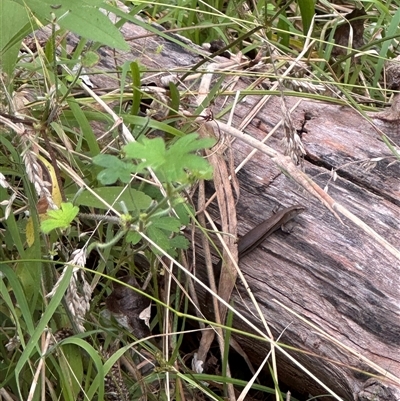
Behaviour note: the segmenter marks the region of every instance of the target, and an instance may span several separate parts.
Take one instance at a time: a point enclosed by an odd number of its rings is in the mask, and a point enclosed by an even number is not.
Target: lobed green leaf
[[[109,185],[113,184],[118,180],[127,183],[130,181],[132,172],[135,171],[135,167],[131,164],[121,160],[117,157],[112,155],[99,154],[92,159],[95,164],[107,168],[98,174],[98,180],[104,185]]]
[[[114,26],[108,17],[101,12],[99,8],[104,4],[104,0],[92,0],[88,1],[82,0],[58,0],[56,5],[54,0],[29,0],[29,2],[21,0],[15,0],[29,9],[27,13],[35,15],[44,24],[49,23],[55,17],[58,25],[63,28],[71,31],[85,38],[90,39],[111,47],[123,50],[130,50],[128,46],[119,30]]]
[[[95,188],[92,192],[84,191],[75,199],[75,204],[78,205],[86,206],[104,210],[109,208],[101,201],[103,200],[109,204],[114,206],[117,211],[124,212],[121,202],[123,202],[126,209],[130,212],[135,212],[137,213],[142,210],[146,210],[150,205],[152,201],[151,197],[147,195],[143,192],[126,186],[110,186]]]
[[[64,229],[69,227],[71,223],[77,215],[79,211],[79,208],[71,203],[62,203],[60,209],[56,210],[51,210],[47,212],[49,218],[41,222],[41,228],[44,233],[47,234],[53,230],[59,228]]]

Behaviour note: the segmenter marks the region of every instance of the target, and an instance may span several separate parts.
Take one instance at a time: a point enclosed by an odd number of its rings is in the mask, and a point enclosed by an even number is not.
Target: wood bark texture
[[[342,224],[319,202],[312,198],[274,166],[267,157],[258,153],[238,174],[242,194],[237,205],[239,234],[242,235],[271,214],[273,209],[280,205],[288,206],[300,203],[308,207],[307,211],[296,218],[297,224],[291,233],[276,232],[239,263],[247,281],[276,336],[283,333],[279,341],[309,353],[291,352],[299,361],[344,399],[370,399],[367,394],[378,399],[398,399],[399,384],[383,379],[371,379],[360,371],[375,373],[359,356],[365,357],[397,377],[400,371],[400,354],[399,261],[346,218]],[[399,166],[374,129],[361,117],[349,108],[303,100],[292,116],[300,128],[305,112],[313,117],[306,124],[307,133],[302,134],[307,152],[304,171],[332,196],[395,246],[400,248]],[[280,98],[272,98],[246,131],[262,141],[264,135],[280,121]],[[284,358],[279,361],[280,379],[312,394],[321,394],[322,389]],[[257,318],[243,287],[238,280],[237,292],[233,294],[234,305],[251,321],[256,324]],[[253,362],[261,362],[269,347],[264,344],[255,344],[253,339],[242,336],[239,341]],[[249,96],[236,112],[234,125],[251,110],[257,100]],[[237,165],[253,150],[237,140],[233,145]],[[314,328],[303,322],[298,315],[315,325],[342,345],[338,345],[323,336]],[[282,150],[280,134],[268,144]],[[379,382],[379,390],[369,394],[366,388]],[[246,330],[242,320],[236,319],[235,327]],[[398,143],[400,137],[389,133],[391,139]],[[289,107],[298,99],[286,99]],[[343,347],[349,347],[356,352],[352,355]],[[332,170],[336,170],[336,178],[332,180]],[[277,301],[293,311],[288,312]],[[377,162],[372,159],[384,158]]]

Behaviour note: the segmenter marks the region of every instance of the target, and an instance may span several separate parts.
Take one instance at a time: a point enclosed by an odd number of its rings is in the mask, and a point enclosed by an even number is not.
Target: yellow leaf
[[[51,179],[52,190],[51,191],[52,196],[54,204],[58,207],[60,207],[62,201],[62,197],[57,178],[55,171],[51,163],[46,159],[40,155],[37,155],[37,158],[41,161],[42,167],[45,167]]]
[[[51,193],[54,204],[59,208],[62,202],[62,197],[57,178],[55,171],[51,163],[46,159],[42,156],[38,154],[37,157],[43,170],[43,175],[45,180],[50,182],[51,186]],[[26,227],[26,239],[28,247],[32,246],[35,240],[35,234],[33,222],[32,217],[29,217]],[[37,208],[39,213],[39,217],[40,221],[47,219],[47,212],[43,213],[39,212],[43,210],[43,208],[40,201],[45,201],[45,198],[40,198],[38,202]]]

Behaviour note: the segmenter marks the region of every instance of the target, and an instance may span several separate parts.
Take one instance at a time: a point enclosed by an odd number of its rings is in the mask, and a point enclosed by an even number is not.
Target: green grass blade
[[[0,3],[0,27],[0,69],[4,72],[11,78],[17,59],[21,41],[33,28],[29,22],[26,10],[21,6],[12,1],[6,0],[2,0]]]
[[[148,119],[147,117],[134,116],[126,114],[122,115],[124,122],[140,126],[148,126],[148,127],[166,132],[174,136],[180,137],[184,136],[183,132],[174,128],[167,124],[152,119]]]
[[[104,396],[104,383],[105,377],[108,371],[104,369],[102,361],[97,350],[96,350],[86,341],[80,338],[76,337],[70,337],[63,341],[62,340],[62,345],[73,344],[81,348],[88,354],[91,360],[94,364],[97,372],[97,374],[90,387],[86,395],[88,400],[97,399],[102,400]]]
[[[302,20],[303,30],[304,35],[307,36],[309,28],[310,28],[313,17],[315,13],[315,4],[314,0],[298,0],[298,4],[300,11]]]
[[[27,364],[34,348],[37,347],[41,337],[54,313],[59,306],[66,291],[69,285],[72,276],[73,270],[73,266],[68,266],[65,271],[65,275],[61,280],[57,289],[53,297],[46,308],[43,315],[38,324],[25,348],[20,356],[15,368],[15,375],[18,387],[19,395],[21,399],[23,398],[21,392],[19,381],[19,376],[25,364]]]
[[[284,10],[279,17],[278,24],[279,31],[277,33],[278,37],[282,38],[281,39],[280,44],[285,47],[289,48],[290,42],[290,25],[286,17],[286,14]]]
[[[170,82],[169,85],[171,102],[170,104],[170,108],[169,115],[179,114],[180,96],[179,90],[178,89],[176,85],[172,82]]]
[[[27,326],[23,329],[27,331],[30,336],[34,331],[34,324],[32,319],[32,315],[23,290],[18,278],[13,270],[7,265],[0,262],[3,265],[0,265],[0,271],[7,277],[9,285],[13,291],[13,295],[15,296],[16,302],[19,306],[20,312],[26,325]],[[11,299],[6,285],[5,285],[3,280],[1,280],[0,285],[0,290],[1,298],[5,301],[8,308],[15,318],[17,329],[22,345],[25,346],[24,337],[23,333],[20,326],[18,317],[19,313],[16,309]]]
[[[376,86],[381,76],[383,67],[386,60],[388,56],[388,52],[389,48],[392,43],[392,40],[386,40],[383,44],[380,50],[379,55],[380,56],[377,61],[375,68],[375,72],[373,82],[373,86]],[[388,28],[387,28],[385,37],[391,37],[395,35],[399,35],[400,13],[400,6],[393,16],[391,20]]]
[[[78,104],[71,100],[72,101],[68,101],[69,106],[80,128],[89,148],[92,157],[100,153],[100,148],[96,137],[90,124],[81,108]]]
[[[141,85],[140,69],[138,63],[136,62],[132,62],[131,64],[130,62],[130,67],[132,78],[132,87],[133,91],[132,96],[132,104],[130,114],[133,115],[137,115],[139,114],[141,99],[141,93],[139,89]]]

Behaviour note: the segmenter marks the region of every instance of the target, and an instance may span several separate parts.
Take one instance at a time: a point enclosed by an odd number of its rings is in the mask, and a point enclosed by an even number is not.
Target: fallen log
[[[381,399],[396,399],[399,386],[396,376],[400,370],[399,276],[398,272],[399,260],[384,250],[382,246],[348,220],[340,222],[318,202],[311,198],[295,183],[291,181],[262,154],[258,154],[238,173],[241,189],[241,195],[237,206],[239,231],[242,235],[265,218],[279,205],[304,204],[308,210],[296,218],[297,224],[291,233],[276,232],[240,262],[240,266],[253,293],[276,338],[281,335],[280,342],[294,348],[289,352],[324,383],[344,399],[368,399],[368,388],[373,382],[375,390],[369,395]],[[302,121],[305,112],[312,118],[307,121],[303,140],[306,150],[305,172],[330,193],[334,199],[343,204],[399,249],[399,167],[393,163],[393,156],[372,127],[354,111],[338,106],[304,100],[293,114],[294,120]],[[312,394],[321,394],[325,391],[310,377],[301,373],[297,366],[281,355],[279,362],[279,378],[298,390]],[[280,100],[273,97],[247,131],[261,141],[266,127],[272,127],[279,122]],[[232,297],[236,309],[253,323],[261,326],[243,285],[238,281],[237,288]],[[253,338],[240,336],[239,342],[257,366],[270,349],[264,342],[255,344]],[[235,164],[239,164],[253,149],[238,141],[234,143]],[[246,105],[236,111],[236,123],[254,107],[255,100],[248,96]],[[245,331],[247,326],[239,319],[235,319],[233,327]],[[278,150],[281,146],[279,137],[271,141]],[[207,280],[203,270],[198,269],[200,280]],[[290,108],[297,99],[287,99]],[[203,292],[199,299],[208,299]]]

